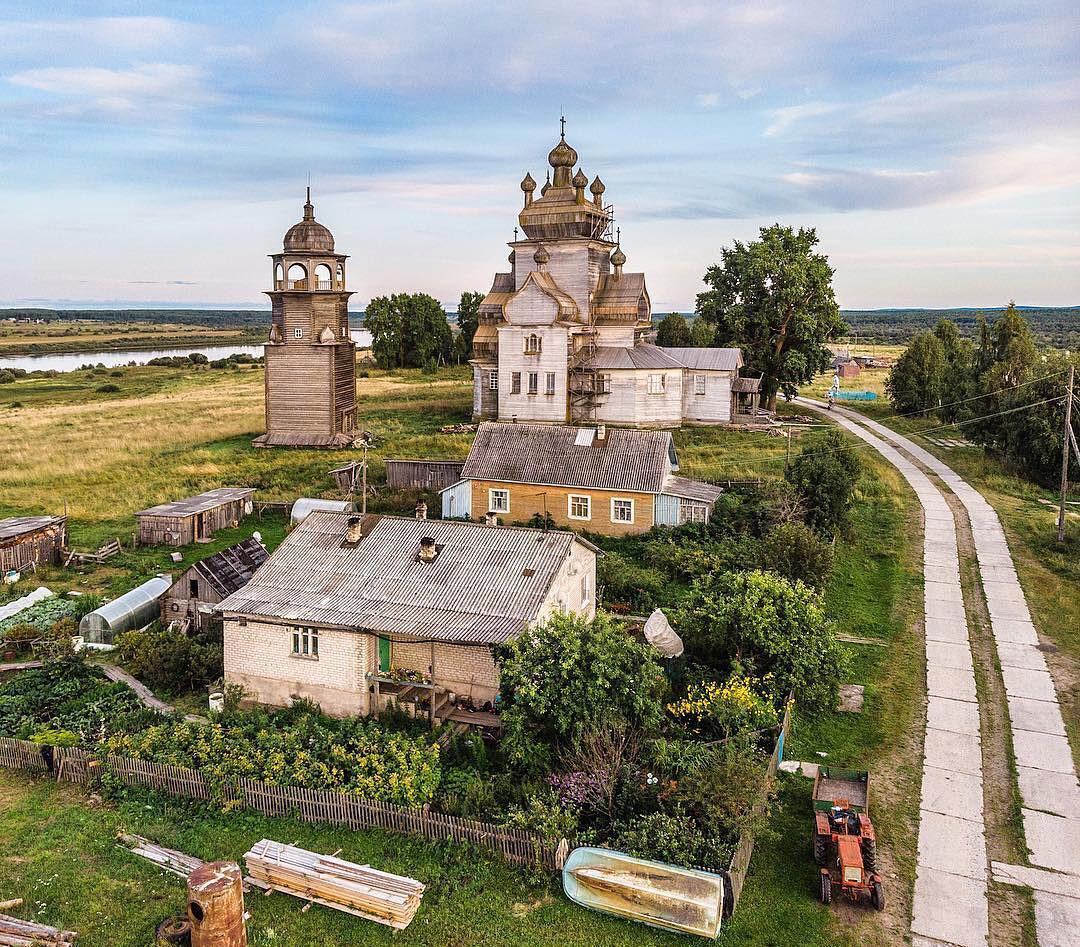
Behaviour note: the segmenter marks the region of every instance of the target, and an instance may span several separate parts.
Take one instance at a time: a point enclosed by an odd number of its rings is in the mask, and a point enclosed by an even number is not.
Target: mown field
[[[152,924],[182,905],[182,889],[112,846],[112,837],[120,826],[199,855],[235,857],[264,834],[308,845],[430,880],[436,890],[412,929],[394,942],[423,944],[682,943],[686,940],[592,914],[569,905],[551,880],[538,880],[470,853],[437,850],[402,838],[199,813],[159,801],[87,808],[80,791],[0,773],[0,884],[0,898],[26,896],[44,920],[85,929],[85,944],[144,945]],[[825,594],[840,631],[881,645],[853,645],[853,680],[868,687],[863,715],[830,713],[814,720],[796,719],[788,757],[870,767],[879,785],[878,821],[891,903],[886,914],[841,907],[829,911],[816,902],[816,871],[809,853],[809,780],[784,775],[771,832],[759,842],[741,907],[721,942],[736,945],[865,945],[897,943],[906,929],[914,859],[913,822],[921,744],[921,639],[910,615],[919,581],[918,527],[906,489],[891,469],[864,449],[866,464],[850,532],[837,543],[837,566]],[[327,471],[356,455],[356,451],[254,451],[249,442],[262,426],[262,372],[258,367],[227,370],[132,368],[117,376],[82,373],[16,382],[0,393],[0,455],[12,460],[0,469],[0,513],[60,511],[67,499],[75,546],[86,549],[115,534],[128,544],[135,510],[160,501],[227,484],[253,484],[263,499],[337,495]],[[359,424],[377,437],[371,475],[378,491],[372,505],[391,508],[395,500],[381,489],[381,457],[462,457],[471,436],[439,434],[439,426],[468,419],[471,388],[467,368],[437,373],[373,371],[358,380]],[[786,440],[766,434],[695,428],[676,433],[684,474],[719,479],[783,476]],[[319,907],[302,916],[296,903],[279,896],[253,899],[253,944],[389,943],[390,933]],[[53,587],[117,592],[143,575],[172,567],[164,550],[133,550],[81,575],[51,570],[41,577]],[[282,519],[249,517],[238,530],[221,533],[213,545],[185,551],[185,563],[258,528],[271,546],[284,534]],[[808,428],[795,439],[793,450],[817,437],[820,428]],[[120,392],[98,392],[103,382],[116,383]]]

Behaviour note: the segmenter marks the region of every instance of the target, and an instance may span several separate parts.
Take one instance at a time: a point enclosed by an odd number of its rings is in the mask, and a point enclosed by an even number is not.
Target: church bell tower
[[[354,438],[356,402],[355,373],[355,348],[348,326],[348,300],[352,293],[346,290],[346,255],[335,252],[333,234],[315,219],[309,187],[302,220],[287,231],[281,252],[272,254],[273,288],[267,294],[272,302],[272,323],[265,347],[265,397],[266,433],[252,441],[255,447],[291,446],[333,448],[350,446]]]

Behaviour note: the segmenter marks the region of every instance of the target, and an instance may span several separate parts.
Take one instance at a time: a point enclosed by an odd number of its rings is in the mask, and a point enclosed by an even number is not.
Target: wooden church
[[[255,447],[287,446],[333,448],[349,446],[354,439],[356,400],[355,375],[355,347],[349,331],[348,302],[351,293],[346,288],[346,255],[336,252],[332,232],[315,220],[309,187],[302,220],[286,232],[281,253],[272,254],[273,288],[267,294],[272,302],[272,323],[265,347],[265,399],[266,433],[252,441]]]

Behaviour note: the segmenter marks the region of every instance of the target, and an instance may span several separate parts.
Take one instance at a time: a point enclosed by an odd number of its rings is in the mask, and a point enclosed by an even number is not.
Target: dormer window
[[[534,333],[527,336],[525,339],[524,353],[527,355],[540,355],[542,346],[542,339]]]

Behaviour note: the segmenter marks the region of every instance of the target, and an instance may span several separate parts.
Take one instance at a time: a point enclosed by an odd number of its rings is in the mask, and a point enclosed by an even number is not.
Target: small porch
[[[731,393],[731,423],[749,423],[760,419],[760,415],[768,412],[762,412],[760,407],[761,387],[761,378],[751,378],[737,377],[732,380]]]

